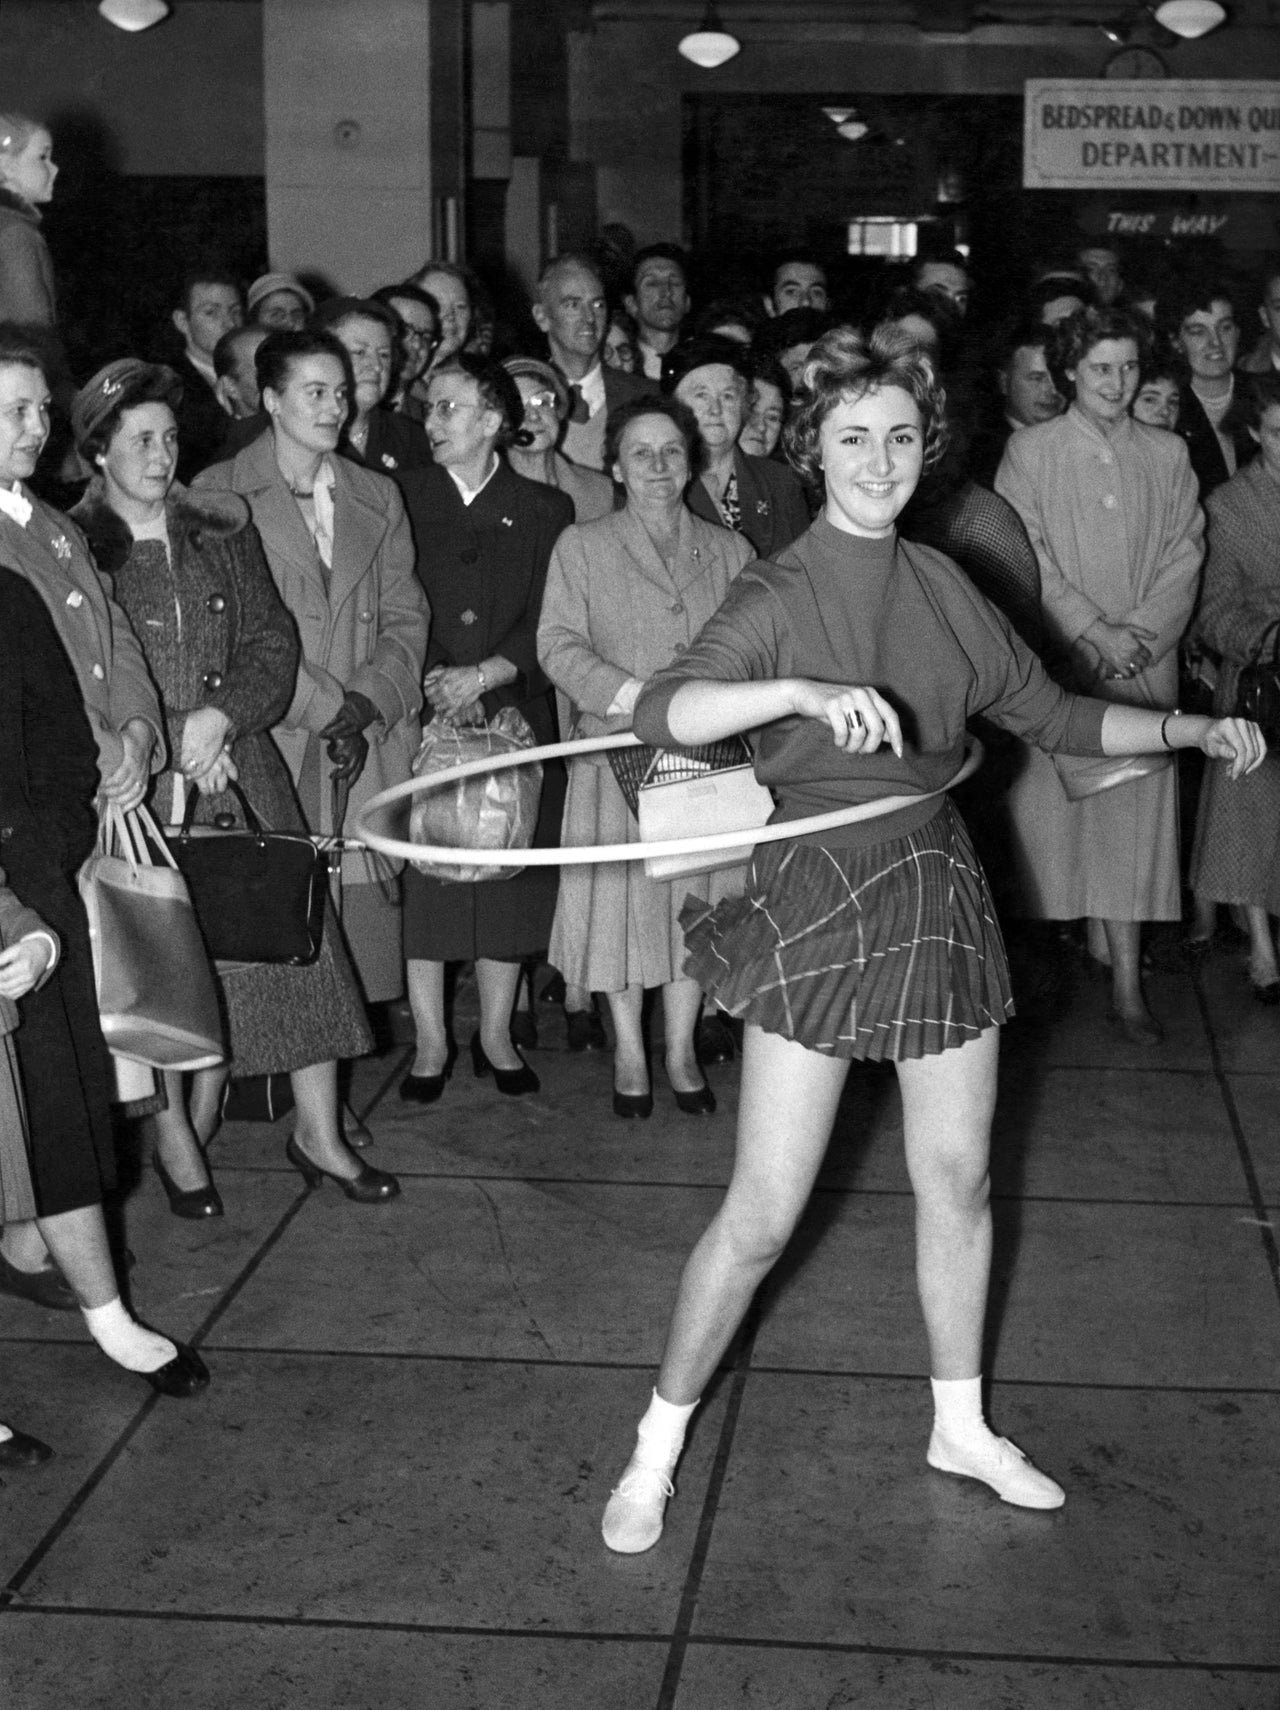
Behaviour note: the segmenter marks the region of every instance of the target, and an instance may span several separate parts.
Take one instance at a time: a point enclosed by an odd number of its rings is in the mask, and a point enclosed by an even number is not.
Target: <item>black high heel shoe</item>
[[[300,1148],[294,1135],[290,1135],[286,1145],[286,1158],[302,1176],[309,1189],[316,1189],[327,1178],[336,1183],[348,1198],[361,1203],[377,1203],[392,1200],[400,1194],[400,1185],[396,1176],[361,1162],[359,1172],[354,1178],[342,1177],[315,1164]]]
[[[167,1196],[171,1212],[181,1218],[191,1220],[221,1217],[225,1214],[223,1203],[217,1190],[211,1181],[204,1187],[183,1191],[173,1182],[157,1150],[153,1155],[154,1167]]]
[[[43,1464],[53,1457],[55,1451],[41,1440],[10,1427],[12,1435],[0,1442],[0,1469],[30,1468]]]
[[[210,1379],[208,1370],[198,1353],[188,1345],[175,1341],[176,1353],[174,1358],[156,1371],[140,1374],[158,1393],[176,1399],[187,1399],[209,1385]]]
[[[400,1085],[399,1096],[401,1101],[425,1106],[438,1101],[442,1095],[445,1084],[451,1077],[458,1053],[457,1044],[451,1040],[448,1047],[444,1068],[440,1073],[433,1075],[406,1074]]]
[[[540,1091],[540,1080],[531,1068],[522,1060],[520,1069],[514,1070],[502,1070],[491,1064],[484,1050],[479,1032],[475,1032],[469,1044],[475,1078],[481,1078],[492,1072],[497,1091],[511,1097]]]
[[[612,1095],[612,1107],[615,1115],[624,1119],[637,1119],[646,1120],[651,1117],[654,1106],[652,1091],[641,1094],[628,1094],[620,1092],[615,1088]]]
[[[717,1108],[715,1096],[710,1086],[704,1083],[701,1088],[688,1092],[672,1089],[677,1106],[681,1112],[690,1115],[713,1115]]]

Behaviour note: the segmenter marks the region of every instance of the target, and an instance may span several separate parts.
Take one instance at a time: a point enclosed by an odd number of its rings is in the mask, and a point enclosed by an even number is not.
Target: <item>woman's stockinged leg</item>
[[[737,1330],[760,1283],[782,1253],[806,1205],[825,1151],[849,1064],[750,1025],[745,1029],[735,1162],[725,1199],[691,1254],[682,1275],[657,1384],[658,1393],[671,1403],[686,1404],[698,1399]]]
[[[606,1508],[602,1530],[607,1546],[621,1553],[638,1553],[658,1542],[688,1419],[739,1326],[761,1281],[784,1249],[802,1213],[824,1154],[848,1065],[748,1025],[745,1033],[735,1166],[725,1199],[684,1267],[655,1392],[638,1431],[636,1449]]]
[[[906,1162],[916,1199],[917,1277],[934,1379],[966,1379],[979,1375],[991,1259],[992,1229],[989,1196],[989,1148],[997,1080],[999,1030],[993,1028],[959,1048],[897,1064],[903,1109]]]
[[[982,1481],[1013,1505],[1042,1509],[1061,1507],[1065,1494],[1012,1444],[993,1435],[982,1414],[981,1361],[992,1252],[992,1225],[989,1197],[990,1132],[997,1086],[998,1030],[993,1027],[962,1046],[896,1065],[903,1102],[906,1161],[916,1199],[917,1278],[929,1347],[935,1417],[927,1458],[936,1469]]]
[[[643,1010],[644,988],[638,984],[632,984],[619,991],[606,993],[615,1034],[614,1088],[617,1092],[631,1096],[640,1096],[649,1092],[650,1086],[643,1032]]]

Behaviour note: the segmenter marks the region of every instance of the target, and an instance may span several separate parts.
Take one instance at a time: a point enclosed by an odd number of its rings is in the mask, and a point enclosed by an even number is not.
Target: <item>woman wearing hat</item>
[[[246,307],[250,321],[270,331],[301,330],[315,310],[315,299],[296,277],[287,273],[274,272],[263,275],[253,281],[246,294]]]
[[[120,1298],[102,1212],[102,1195],[115,1184],[109,1063],[99,1024],[87,925],[74,874],[93,847],[95,798],[126,810],[139,804],[161,753],[160,710],[128,618],[109,596],[74,525],[33,496],[28,486],[47,437],[50,394],[41,352],[18,327],[0,325],[0,563],[8,572],[0,578],[0,840],[8,883],[60,939],[59,961],[22,999],[21,1023],[12,1036],[25,1094],[31,1205],[7,1205],[0,1254],[0,1292],[48,1306],[82,1312],[93,1339],[118,1364],[146,1378],[161,1393],[187,1397],[209,1381],[200,1356],[135,1321]]]
[[[245,501],[230,493],[189,493],[174,481],[179,442],[175,414],[182,386],[171,369],[129,358],[107,365],[77,394],[72,414],[78,450],[96,472],[74,514],[142,642],[148,667],[159,689],[169,742],[170,767],[157,779],[152,803],[160,819],[180,823],[189,789],[198,790],[197,824],[244,817],[227,784],[235,778],[264,822],[275,829],[306,830],[283,758],[269,735],[291,701],[299,654],[295,627],[277,594]],[[334,1090],[334,1061],[366,1052],[372,1043],[348,958],[331,921],[315,965],[299,968],[260,963],[219,972],[234,1072],[243,1076],[290,1072],[299,1117],[291,1145],[342,1184],[349,1197],[367,1202],[395,1196],[395,1179],[360,1164],[342,1139]],[[215,1128],[225,1070],[213,1069],[196,1074],[189,1107],[181,1074],[165,1074],[168,1108],[157,1116],[155,1163],[175,1215],[192,1219],[222,1215],[222,1202],[210,1179],[202,1151]]]
[[[610,513],[616,506],[616,489],[606,475],[573,463],[557,449],[563,425],[569,416],[570,398],[565,380],[550,364],[528,357],[512,357],[502,365],[516,382],[524,408],[524,420],[507,453],[512,469],[524,478],[557,488],[572,499],[575,522],[582,523]]]
[[[574,519],[567,497],[514,473],[500,452],[521,425],[523,411],[516,384],[500,364],[464,353],[434,372],[429,383],[427,429],[436,465],[404,473],[401,483],[418,547],[417,570],[433,611],[423,690],[435,716],[464,721],[514,706],[525,716],[539,744],[554,741],[556,725],[549,684],[537,660],[536,637],[548,562],[557,537]],[[499,884],[448,884],[409,871],[405,876],[405,939],[409,993],[417,1034],[416,1058],[400,1092],[405,1099],[426,1104],[440,1098],[456,1052],[446,1033],[443,972],[448,961],[475,962],[482,1023],[470,1046],[476,1075],[493,1071],[499,1092],[515,1095],[538,1090],[539,1083],[510,1040],[510,1024],[522,962],[546,952],[558,890],[555,868],[535,868]],[[547,770],[534,842],[558,843],[563,795],[555,774]]]
[[[737,444],[748,409],[751,386],[750,358],[740,343],[730,338],[708,336],[677,348],[668,361],[663,387],[693,411],[704,453],[702,471],[691,481],[685,502],[694,514],[744,535],[758,558],[769,558],[792,543],[810,526],[808,509],[800,483],[790,469],[770,459],[747,454]]]

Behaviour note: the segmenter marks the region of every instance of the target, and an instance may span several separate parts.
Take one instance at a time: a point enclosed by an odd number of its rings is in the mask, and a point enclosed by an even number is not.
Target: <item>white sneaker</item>
[[[632,1554],[644,1552],[653,1547],[662,1535],[666,1502],[674,1495],[674,1487],[669,1477],[660,1470],[632,1460],[612,1493],[603,1517],[602,1534],[607,1547],[617,1553]]]
[[[975,1479],[988,1485],[1008,1504],[1041,1510],[1053,1510],[1065,1505],[1065,1491],[1052,1479],[1040,1471],[1014,1443],[988,1432],[985,1441],[954,1446],[935,1425],[927,1452],[928,1465],[950,1475]]]

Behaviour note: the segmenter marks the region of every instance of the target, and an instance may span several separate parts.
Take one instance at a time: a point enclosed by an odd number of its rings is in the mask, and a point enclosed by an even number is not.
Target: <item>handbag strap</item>
[[[238,782],[228,779],[227,787],[239,803],[248,830],[261,840],[266,829]],[[179,832],[179,838],[185,840],[190,837],[199,796],[198,790],[187,788],[184,813]]]
[[[1253,652],[1252,664],[1263,665],[1268,635],[1272,637],[1270,664],[1273,669],[1280,669],[1280,618],[1272,620],[1264,629],[1257,645]]]
[[[124,813],[115,803],[104,804],[100,820],[99,849],[107,854],[117,847],[132,869],[165,865],[177,870],[177,863],[160,829],[145,804]],[[152,850],[160,853],[160,862],[153,859]]]

